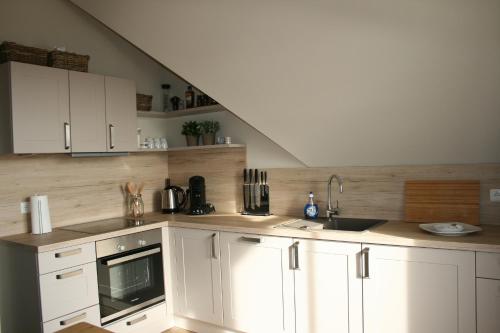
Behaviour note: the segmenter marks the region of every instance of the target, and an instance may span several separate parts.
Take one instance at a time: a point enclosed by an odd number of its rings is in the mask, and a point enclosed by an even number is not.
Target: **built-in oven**
[[[162,250],[161,245],[161,228],[148,231],[112,238],[96,242],[99,300],[101,319],[101,324],[105,325],[143,309],[164,301],[165,297]]]

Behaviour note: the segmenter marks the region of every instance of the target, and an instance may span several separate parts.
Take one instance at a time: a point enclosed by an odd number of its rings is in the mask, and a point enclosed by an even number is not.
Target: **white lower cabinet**
[[[364,245],[365,252],[364,256],[363,303],[364,333],[471,333],[476,332],[475,290],[475,265],[474,252],[442,250],[375,245]]]
[[[173,241],[171,242],[173,258],[172,262],[174,274],[174,311],[176,315],[182,316],[218,325],[222,325],[222,301],[221,278],[219,252],[219,233],[213,231],[175,228],[173,231]]]
[[[291,238],[286,238],[224,232],[220,234],[223,301],[224,309],[224,326],[232,329],[250,333],[285,333],[294,332],[294,295],[293,272],[290,268],[289,252],[292,242]]]
[[[43,333],[53,333],[80,322],[86,322],[96,326],[100,327],[100,317],[99,304],[91,307],[66,315],[43,324]]]
[[[477,285],[477,333],[496,333],[500,332],[500,280],[478,278],[476,281]]]
[[[361,244],[326,241],[304,240],[294,240],[292,256],[295,282],[295,301],[296,333],[362,333],[362,280],[358,271],[358,258],[361,248]]]
[[[146,310],[134,314],[104,327],[106,329],[112,332],[119,333],[159,333],[164,331],[169,328],[167,322],[167,309],[165,303],[163,303]]]

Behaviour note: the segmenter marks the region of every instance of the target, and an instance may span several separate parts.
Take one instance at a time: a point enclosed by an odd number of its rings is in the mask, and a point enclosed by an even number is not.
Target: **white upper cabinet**
[[[107,139],[107,152],[124,152],[137,150],[137,122],[136,99],[136,89],[134,81],[106,76],[105,79],[106,105],[106,128],[108,132]]]
[[[71,71],[69,72],[70,96],[70,108],[71,130],[72,152],[101,152],[106,151],[107,144],[106,129],[106,106],[105,95],[104,76],[101,75]]]
[[[358,263],[357,259],[361,249],[361,244],[310,240],[295,240],[291,252],[292,264],[294,269],[295,289],[295,301],[296,333],[362,333],[362,280],[359,274]]]
[[[7,126],[11,125],[12,141],[10,152],[19,153],[62,153],[71,151],[70,142],[70,122],[69,99],[68,70],[65,70],[12,62],[2,65],[11,70],[2,71],[4,85],[3,89],[10,84],[10,110],[1,110],[1,113],[11,113],[11,124],[1,124]],[[8,102],[4,100],[0,103],[3,107],[8,108]]]
[[[174,296],[174,310],[176,314],[182,316],[218,325],[222,325],[222,298],[219,251],[219,233],[212,231],[175,228],[173,232],[173,241],[171,244],[173,257],[172,261],[173,269],[175,275]]]
[[[364,333],[476,333],[475,292],[475,261],[474,252],[442,250],[375,245],[365,245],[364,250],[364,277],[363,282]]]
[[[289,253],[292,242],[291,238],[272,237],[234,233],[221,233],[221,260],[224,318],[224,326],[232,329],[249,333],[287,333],[294,332],[294,295],[293,272],[290,266]]]
[[[18,154],[45,153],[124,152],[137,151],[137,139],[136,94],[134,81],[106,76],[14,62],[0,65],[0,153],[14,153]]]

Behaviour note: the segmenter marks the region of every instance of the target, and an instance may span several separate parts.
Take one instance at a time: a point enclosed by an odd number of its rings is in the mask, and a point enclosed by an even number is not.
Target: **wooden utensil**
[[[447,181],[411,180],[406,182],[405,187],[405,221],[410,222],[424,223],[429,222],[461,222],[479,226],[480,182],[475,180],[451,180]]]
[[[144,187],[144,183],[142,182],[139,186],[137,192],[137,194],[142,194],[143,189]]]

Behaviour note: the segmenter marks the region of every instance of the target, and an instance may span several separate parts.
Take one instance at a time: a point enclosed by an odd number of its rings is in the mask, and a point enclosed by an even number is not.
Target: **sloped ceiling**
[[[500,162],[500,1],[487,0],[242,0],[195,1],[191,0],[71,0],[76,4],[170,69],[212,96],[241,118],[310,166]]]

